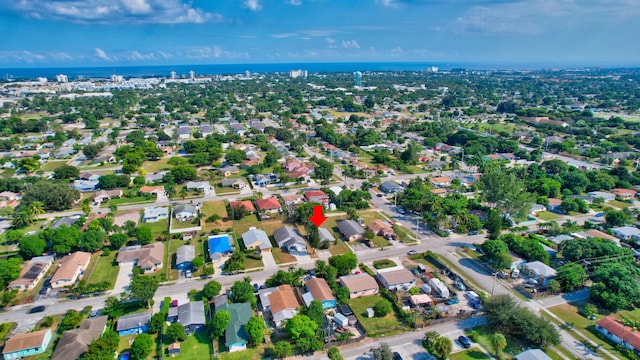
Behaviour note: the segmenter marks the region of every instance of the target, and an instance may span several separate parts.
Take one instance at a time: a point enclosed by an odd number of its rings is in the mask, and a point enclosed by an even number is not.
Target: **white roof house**
[[[169,209],[165,207],[149,207],[144,209],[144,213],[143,215],[142,222],[148,223],[149,222],[156,222],[162,219],[167,219],[169,215]]]
[[[640,238],[640,229],[637,228],[632,226],[626,226],[622,227],[614,228],[612,230],[615,236],[621,239],[625,240],[629,240],[633,238],[637,238],[636,239]]]

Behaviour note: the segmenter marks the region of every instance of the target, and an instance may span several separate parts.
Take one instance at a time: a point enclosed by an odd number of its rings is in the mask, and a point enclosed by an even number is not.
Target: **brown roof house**
[[[636,195],[636,191],[632,189],[615,188],[610,191],[615,195],[617,199],[625,201],[632,200],[634,199]]]
[[[146,272],[153,272],[163,267],[164,245],[160,241],[140,247],[141,246],[132,246],[121,249],[118,254],[116,260],[119,264],[129,262],[131,262]]]
[[[305,286],[308,291],[302,295],[303,300],[308,307],[312,301],[315,300],[321,301],[324,309],[336,307],[336,299],[331,290],[325,279],[321,278],[313,278],[305,282]]]
[[[13,336],[8,340],[5,343],[2,353],[5,360],[22,358],[41,354],[46,351],[52,339],[52,334],[51,329],[45,329],[43,330],[27,333],[18,334]]]
[[[388,223],[383,221],[378,218],[367,225],[367,228],[377,235],[385,237],[387,239],[395,239],[395,234],[393,229]]]
[[[339,278],[339,283],[348,289],[350,293],[349,298],[355,298],[378,294],[379,290],[378,284],[374,278],[369,275],[365,273],[360,274],[343,276]]]
[[[165,193],[165,189],[163,185],[160,185],[156,186],[144,186],[140,187],[139,192],[143,194],[151,194],[158,196]]]
[[[265,199],[259,199],[255,200],[257,209],[260,214],[277,214],[282,212],[282,209],[280,203],[276,197],[272,197]]]
[[[51,360],[60,360],[79,359],[88,350],[89,344],[101,336],[106,328],[107,316],[100,316],[93,318],[83,320],[79,328],[71,330],[65,331],[60,338],[52,355]]]
[[[243,200],[241,201],[231,201],[229,202],[229,206],[231,210],[238,207],[244,207],[246,211],[250,214],[252,214],[255,212],[255,208],[250,200]]]
[[[91,254],[86,252],[78,251],[62,258],[61,264],[53,276],[50,281],[51,288],[61,288],[67,286],[73,285],[78,278],[84,273],[91,259]]]
[[[25,291],[33,289],[44,276],[54,261],[52,256],[41,256],[32,258],[26,266],[22,270],[19,277],[8,285],[8,289],[16,289],[20,291]]]
[[[298,309],[300,305],[290,285],[285,284],[277,287],[278,290],[273,292],[268,295],[269,303],[269,307],[272,315],[273,321],[277,327],[282,326],[286,320],[293,318],[298,313]]]
[[[376,276],[383,286],[389,290],[396,291],[401,289],[406,290],[410,288],[415,286],[416,280],[411,272],[405,268],[391,268],[378,271]]]

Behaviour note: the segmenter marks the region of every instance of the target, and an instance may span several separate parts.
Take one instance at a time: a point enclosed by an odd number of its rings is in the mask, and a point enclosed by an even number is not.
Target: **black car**
[[[258,291],[260,288],[258,284],[256,283],[253,284],[254,290],[254,292],[258,292]]]
[[[393,360],[403,360],[402,356],[397,352],[394,352],[393,355]]]
[[[27,312],[30,314],[43,312],[46,308],[45,306],[37,306],[32,308]]]
[[[462,335],[457,339],[464,348],[468,348],[471,347],[471,344],[469,340],[466,336]]]

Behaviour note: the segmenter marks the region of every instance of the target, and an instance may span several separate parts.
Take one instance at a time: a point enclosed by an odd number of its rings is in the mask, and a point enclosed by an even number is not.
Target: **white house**
[[[197,216],[198,212],[197,208],[195,206],[188,204],[182,204],[174,207],[174,214],[176,219],[180,221],[186,221],[194,218]]]
[[[142,222],[146,223],[157,222],[163,219],[167,219],[169,215],[169,210],[165,207],[149,207],[144,209],[144,213],[143,215]]]
[[[394,291],[402,289],[408,289],[416,285],[416,280],[413,275],[410,271],[404,268],[391,268],[378,271],[376,276],[380,281],[384,287],[390,290]]]
[[[632,226],[622,226],[624,227],[613,228],[612,230],[615,236],[623,240],[640,239],[640,229],[637,228]]]

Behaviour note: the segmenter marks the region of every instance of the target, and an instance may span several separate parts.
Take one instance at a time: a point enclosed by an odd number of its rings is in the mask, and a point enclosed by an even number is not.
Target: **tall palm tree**
[[[81,205],[83,213],[87,216],[90,214],[91,210],[90,199],[88,198],[86,198],[81,201]]]
[[[110,202],[108,206],[109,210],[109,213],[107,213],[111,216],[115,216],[116,212],[117,212],[118,208],[117,204]]]
[[[446,359],[452,351],[452,342],[450,338],[443,336],[439,336],[434,342],[432,348],[434,355],[441,359]]]
[[[28,209],[29,213],[33,216],[36,217],[45,213],[44,206],[43,202],[37,201],[33,201],[30,205],[29,203]]]
[[[33,222],[33,217],[29,211],[25,210],[22,210],[18,212],[13,214],[12,225],[13,227],[18,228],[23,228],[27,226]]]

